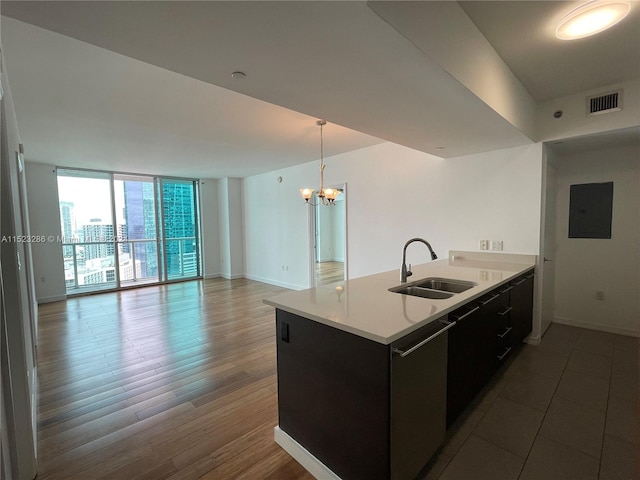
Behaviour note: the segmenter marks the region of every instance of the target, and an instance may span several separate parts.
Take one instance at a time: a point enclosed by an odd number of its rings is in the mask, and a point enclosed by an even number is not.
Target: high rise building
[[[104,223],[98,218],[90,219],[90,224],[86,224],[82,226],[82,230],[84,242],[97,242],[93,244],[85,245],[84,254],[85,261],[100,258],[105,258],[114,255],[115,251],[113,240],[114,234],[113,225]]]
[[[198,274],[198,260],[196,239],[196,210],[193,182],[163,182],[162,186],[163,196],[164,232],[166,243],[167,272],[169,276],[189,276]]]
[[[156,240],[156,220],[154,186],[153,182],[146,182],[125,180],[124,185],[124,195],[125,199],[124,214],[126,226],[126,238],[130,240],[141,240],[148,239],[153,241],[126,244],[126,252],[135,257],[136,263],[140,262],[139,272],[141,277],[158,276],[158,269]],[[132,253],[130,249],[130,244],[134,248]]]
[[[76,234],[75,205],[73,202],[61,201],[60,204],[61,232],[63,238],[65,242],[71,242]]]

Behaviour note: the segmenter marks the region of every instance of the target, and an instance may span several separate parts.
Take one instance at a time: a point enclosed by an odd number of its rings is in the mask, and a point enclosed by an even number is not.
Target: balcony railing
[[[165,239],[164,245],[154,239],[137,239],[109,242],[70,242],[62,244],[64,261],[66,290],[68,294],[112,288],[135,283],[157,283],[161,281],[196,277],[200,276],[199,259],[196,237],[177,237]],[[166,274],[162,279],[163,267]],[[163,251],[166,258],[160,257]]]

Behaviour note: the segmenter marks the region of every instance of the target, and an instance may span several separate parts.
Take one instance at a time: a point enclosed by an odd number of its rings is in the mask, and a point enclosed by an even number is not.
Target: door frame
[[[555,167],[550,159],[550,153],[547,146],[543,142],[542,165],[541,210],[540,227],[539,252],[536,269],[536,308],[534,329],[528,343],[539,344],[545,332],[552,322],[552,318],[546,322],[543,317],[545,312],[553,316],[555,300],[554,299],[555,269],[551,262],[555,261],[555,213],[556,204],[555,200],[556,190],[554,177]]]
[[[309,250],[308,254],[309,264],[309,288],[316,288],[315,275],[315,266],[317,254],[316,251],[317,246],[316,243],[316,210],[318,207],[309,205],[308,213],[309,243]],[[325,187],[329,188],[341,189],[344,197],[344,206],[345,210],[344,219],[343,239],[344,249],[344,273],[343,280],[347,281],[348,277],[348,207],[347,182],[339,184],[335,184]],[[317,201],[317,196],[315,191],[313,198]]]

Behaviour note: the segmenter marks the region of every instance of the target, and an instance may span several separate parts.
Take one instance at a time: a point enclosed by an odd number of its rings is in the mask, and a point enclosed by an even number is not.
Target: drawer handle
[[[494,300],[500,296],[500,294],[496,294],[487,300],[480,302],[484,305],[486,305]]]
[[[528,274],[527,279],[530,279],[534,277],[536,275],[533,273],[529,275]]]
[[[504,338],[512,329],[512,327],[507,327],[503,333],[502,334],[498,334],[496,335],[500,338]]]
[[[473,308],[473,309],[466,313],[461,316],[457,317],[458,316],[453,316],[454,319],[455,317],[456,322],[461,320],[472,314],[480,308],[481,307],[477,306]]]
[[[512,347],[508,347],[505,352],[501,355],[497,356],[498,360],[501,361],[507,356],[512,349]]]
[[[503,316],[507,315],[512,309],[512,307],[510,306],[506,308],[505,311],[497,313],[499,314],[497,315]]]
[[[400,355],[402,358],[407,356],[441,334],[454,326],[457,322],[448,322],[442,321],[441,323],[445,324],[446,326],[432,335],[421,341],[412,347],[405,351],[395,348],[392,349],[393,352]]]
[[[514,283],[515,287],[516,286],[523,284],[525,281],[526,283],[527,278],[524,278]]]
[[[511,285],[506,288],[500,291],[500,293],[505,293],[509,291],[513,288],[513,285]]]

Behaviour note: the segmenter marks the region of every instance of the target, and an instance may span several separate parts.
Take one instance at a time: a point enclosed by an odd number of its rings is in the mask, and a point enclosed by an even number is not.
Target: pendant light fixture
[[[327,206],[334,205],[336,199],[341,192],[339,189],[329,188],[324,188],[324,172],[325,166],[323,158],[323,126],[327,124],[325,120],[319,120],[315,123],[320,127],[320,187],[317,196],[321,204]],[[309,202],[316,190],[309,188],[301,188],[300,193],[307,204],[314,206],[319,205]]]
[[[556,37],[562,40],[571,40],[583,38],[604,31],[619,22],[630,12],[630,0],[593,0],[583,4],[570,12],[561,20],[556,30]]]

